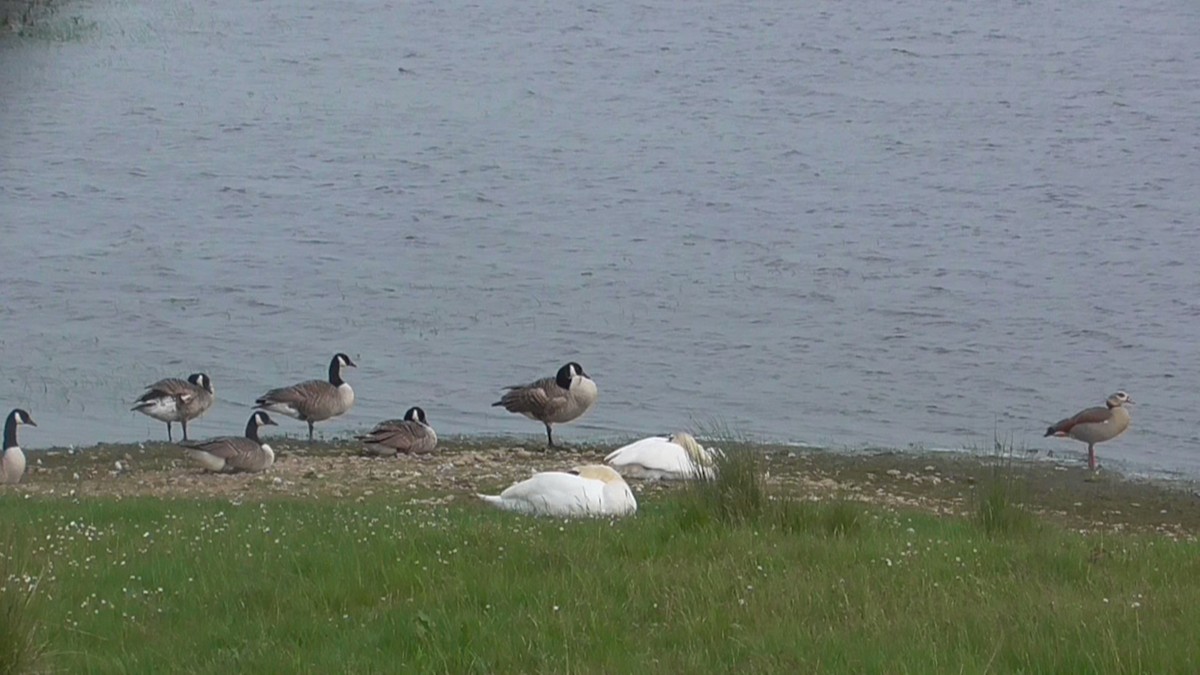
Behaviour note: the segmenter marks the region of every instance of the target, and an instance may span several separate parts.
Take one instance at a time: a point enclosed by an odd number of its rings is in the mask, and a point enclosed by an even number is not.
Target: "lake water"
[[[490,407],[502,386],[553,373],[565,360],[579,360],[600,385],[601,401],[587,417],[557,434],[566,442],[721,423],[753,437],[846,447],[990,448],[997,433],[1020,448],[1080,452],[1082,444],[1040,437],[1048,424],[1123,388],[1139,402],[1128,434],[1099,448],[1100,459],[1138,469],[1200,475],[1200,9],[1193,0],[803,3],[795,0],[607,3],[538,0],[471,3],[412,1],[177,3],[99,0],[68,4],[45,35],[0,38],[0,404],[28,406],[42,426],[22,432],[25,447],[165,438],[164,425],[127,410],[142,386],[160,377],[208,371],[221,401],[192,427],[195,437],[240,432],[253,399],[268,388],[323,375],[334,351],[346,351],[360,363],[348,376],[359,399],[351,414],[317,428],[339,435],[421,404],[441,434],[522,434],[542,438],[541,425]],[[303,434],[304,424],[282,419],[285,431]]]

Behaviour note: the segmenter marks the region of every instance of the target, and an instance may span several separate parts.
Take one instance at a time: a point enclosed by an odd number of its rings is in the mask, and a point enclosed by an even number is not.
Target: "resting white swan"
[[[703,448],[689,433],[675,433],[668,437],[649,437],[624,446],[608,454],[604,461],[628,477],[649,480],[688,480],[712,475],[715,450]]]
[[[589,465],[575,468],[569,472],[542,472],[509,487],[498,495],[477,495],[484,501],[501,509],[534,515],[569,517],[604,516],[623,516],[633,514],[637,508],[636,499],[621,475],[611,468],[603,465]]]

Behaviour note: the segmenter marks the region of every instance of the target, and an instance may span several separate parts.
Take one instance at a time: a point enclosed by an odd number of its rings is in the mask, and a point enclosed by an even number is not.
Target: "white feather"
[[[700,468],[684,447],[673,439],[659,436],[653,436],[636,441],[611,452],[604,459],[605,463],[617,469],[623,476],[649,480],[689,480],[710,473],[714,451],[696,445],[700,453]]]
[[[26,459],[24,454],[20,447],[16,446],[12,446],[4,450],[2,459],[0,459],[0,482],[7,484],[17,484],[21,479],[26,467]]]
[[[224,469],[226,462],[224,459],[204,451],[192,449],[185,450],[188,457],[197,463],[205,469],[212,472],[220,472]]]
[[[636,500],[628,486],[619,476],[608,482],[564,472],[542,472],[511,486],[498,495],[478,495],[486,502],[502,509],[526,514],[565,517],[608,516],[622,516],[634,513],[637,507]]]
[[[297,419],[303,418],[293,405],[288,403],[270,403],[266,405],[259,406],[261,409]]]
[[[181,421],[181,416],[177,406],[177,399],[172,396],[153,398],[137,408],[137,410],[157,420],[164,422],[174,422]]]

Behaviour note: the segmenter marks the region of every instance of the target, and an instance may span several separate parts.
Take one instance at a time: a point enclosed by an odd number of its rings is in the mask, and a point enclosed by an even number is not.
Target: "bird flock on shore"
[[[309,441],[313,440],[314,424],[346,414],[356,402],[353,390],[343,377],[343,369],[357,366],[347,354],[337,352],[330,361],[327,380],[313,379],[269,390],[257,399],[242,436],[222,436],[200,441],[188,440],[188,422],[202,416],[216,401],[212,379],[201,371],[184,378],[165,378],[146,387],[131,409],[167,424],[168,441],[179,446],[185,456],[207,471],[217,473],[260,472],[273,466],[276,453],[258,434],[262,426],[278,426],[269,412],[294,418],[307,423]],[[486,503],[505,510],[535,515],[570,516],[624,516],[635,512],[638,504],[624,478],[647,480],[686,480],[713,476],[718,450],[701,446],[690,434],[681,432],[666,437],[654,436],[631,443],[608,453],[603,463],[538,473],[503,490],[499,495],[477,495]],[[548,449],[556,447],[552,425],[570,423],[587,413],[597,402],[598,388],[579,363],[572,361],[560,367],[555,375],[508,387],[493,405],[544,424]],[[1075,439],[1087,444],[1089,470],[1096,470],[1095,445],[1118,437],[1131,425],[1128,405],[1135,402],[1120,390],[1107,398],[1104,406],[1087,408],[1050,426],[1044,435]],[[438,438],[422,407],[412,405],[401,419],[386,419],[355,439],[362,441],[364,454],[376,456],[427,455],[436,451]],[[25,473],[26,459],[16,437],[20,425],[37,426],[28,410],[12,409],[5,421],[0,474],[0,484],[17,484]],[[175,443],[172,424],[180,423],[183,439]]]

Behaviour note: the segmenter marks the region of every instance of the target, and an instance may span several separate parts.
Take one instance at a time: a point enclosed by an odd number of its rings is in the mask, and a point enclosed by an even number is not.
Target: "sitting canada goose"
[[[353,389],[342,379],[341,372],[342,367],[357,367],[345,353],[337,353],[330,362],[328,380],[309,380],[286,387],[271,390],[256,400],[255,407],[275,412],[307,422],[310,442],[313,438],[313,423],[339,416],[349,411],[355,401]]]
[[[650,480],[687,480],[712,476],[715,450],[702,447],[690,434],[680,432],[667,437],[650,437],[631,443],[609,453],[603,460],[626,477]]]
[[[531,419],[542,421],[547,431],[548,447],[554,447],[551,424],[574,421],[588,411],[596,402],[598,393],[596,385],[576,362],[569,362],[560,368],[555,377],[548,377],[526,384],[507,387],[507,391],[493,406],[503,406],[507,411],[522,414]]]
[[[0,460],[0,483],[7,484],[16,484],[22,479],[26,466],[26,458],[17,441],[17,427],[23,424],[33,426],[37,426],[27,411],[18,408],[11,411],[7,417],[4,428],[3,443],[3,454]]]
[[[275,454],[269,445],[260,441],[258,431],[261,426],[277,425],[266,412],[255,411],[248,420],[245,430],[244,436],[230,436],[214,438],[206,441],[184,442],[180,443],[188,457],[198,463],[209,472],[260,472],[272,466],[275,459]]]
[[[1124,406],[1135,402],[1123,391],[1119,391],[1106,398],[1106,407],[1094,407],[1086,409],[1049,427],[1044,436],[1056,436],[1073,438],[1088,444],[1088,465],[1090,470],[1096,470],[1096,461],[1094,449],[1095,444],[1114,439],[1125,431],[1131,423],[1130,411]]]
[[[591,516],[622,516],[634,513],[638,505],[631,490],[619,473],[605,465],[589,465],[576,468],[569,472],[542,472],[509,487],[498,495],[476,495],[483,500],[500,509],[528,514],[564,517]]]
[[[437,444],[437,436],[433,428],[428,424],[425,412],[422,408],[414,406],[407,411],[403,419],[394,419],[381,422],[368,434],[355,436],[367,445],[366,451],[373,455],[426,454],[433,452]]]
[[[139,398],[131,409],[166,423],[168,430],[168,441],[173,441],[171,423],[180,421],[183,431],[183,440],[187,440],[187,424],[189,420],[198,418],[212,406],[215,394],[211,380],[205,373],[194,373],[185,380],[177,378],[165,378],[146,387],[147,391]]]

